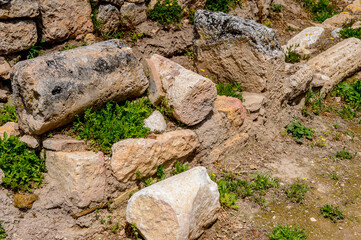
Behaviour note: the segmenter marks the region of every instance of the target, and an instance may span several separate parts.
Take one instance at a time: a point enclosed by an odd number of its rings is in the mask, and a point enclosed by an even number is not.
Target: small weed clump
[[[2,222],[0,222],[0,240],[2,240],[6,238],[7,236],[7,235],[4,228],[2,224]]]
[[[4,186],[11,189],[16,192],[20,191],[24,191],[31,192],[33,188],[39,187],[43,179],[42,173],[46,172],[44,159],[39,158],[34,151],[29,151],[25,144],[19,141],[18,137],[14,136],[8,137],[5,132],[3,139],[0,139],[0,167],[6,176],[2,178]]]
[[[148,99],[142,97],[141,99],[133,102],[127,101],[121,106],[114,102],[108,102],[104,108],[99,110],[94,111],[90,108],[85,110],[84,117],[76,116],[76,119],[73,123],[73,132],[81,139],[87,141],[94,149],[102,151],[109,154],[111,151],[111,146],[115,143],[123,139],[130,138],[144,138],[150,133],[149,129],[144,127],[144,121],[153,111],[151,104]]]
[[[328,205],[324,205],[320,210],[320,214],[325,218],[330,218],[331,221],[335,223],[339,220],[345,219],[344,218],[344,216],[342,212],[337,207],[330,205],[326,204]]]
[[[64,47],[58,51],[66,51],[72,49],[74,49],[78,47],[77,45],[71,45],[68,43],[66,43]],[[81,44],[84,46],[85,43]]]
[[[343,28],[339,33],[340,34],[342,38],[347,39],[345,38],[350,38],[354,37],[360,39],[361,39],[361,29],[354,29],[350,27],[345,27],[347,28]]]
[[[323,112],[329,112],[332,110],[331,107],[329,107],[325,105],[323,100],[319,93],[315,93],[310,90],[306,93],[305,102],[305,106],[306,106],[303,110],[302,108],[302,113],[305,117],[306,116],[310,115],[310,111],[311,112],[316,115],[320,115]]]
[[[227,13],[231,10],[230,9],[234,8],[238,5],[240,7],[242,7],[242,0],[207,0],[206,2],[205,9],[213,11],[217,11]]]
[[[269,237],[269,240],[307,240],[307,235],[304,231],[299,225],[294,226],[290,225],[292,226],[284,225],[286,226],[278,225],[276,226],[275,226],[272,232]]]
[[[16,110],[14,106],[11,105],[13,104],[7,103],[9,104],[5,104],[1,109],[0,107],[0,126],[1,126],[8,122],[17,122],[17,119]]]
[[[333,180],[339,180],[339,175],[336,173],[332,173],[328,176]]]
[[[331,3],[330,0],[297,0],[302,3],[304,8],[308,10],[311,14],[314,21],[323,22],[327,19],[337,14],[336,7],[336,6]]]
[[[336,86],[334,93],[336,96],[340,97],[347,103],[339,113],[343,119],[352,119],[358,116],[356,111],[357,111],[361,109],[361,80],[358,80],[353,83],[341,83]]]
[[[302,183],[299,179],[296,183],[292,184],[289,188],[285,189],[286,196],[291,199],[292,202],[299,203],[303,203],[304,197],[307,192],[310,191],[308,184]]]
[[[336,152],[335,157],[342,160],[349,159],[349,160],[353,158],[355,156],[349,152],[345,150],[345,148],[341,151],[337,151],[337,154]]]
[[[301,61],[302,57],[302,55],[296,52],[295,49],[297,46],[296,47],[292,45],[288,47],[287,48],[287,49],[285,57],[285,62],[288,63],[297,63]]]
[[[277,13],[281,12],[284,8],[282,4],[273,4],[271,5],[271,9],[273,12],[277,12]]]
[[[162,24],[169,25],[167,24],[175,23],[179,22],[182,18],[183,16],[182,12],[182,8],[179,4],[177,0],[158,0],[153,9],[147,11],[147,15],[151,20],[156,21]]]
[[[142,174],[139,170],[136,172],[137,178],[138,180],[143,181],[145,187],[147,187],[154,184],[155,182],[159,182],[165,179],[166,177],[166,175],[164,167],[161,165],[159,165],[157,169],[156,176],[156,178],[154,179],[151,177],[147,179],[144,178]]]
[[[183,172],[187,171],[189,167],[189,164],[183,165],[180,164],[178,160],[175,165],[174,175],[176,175]]]
[[[302,125],[301,121],[294,121],[296,122],[291,122],[291,123],[287,125],[286,130],[287,133],[291,133],[298,143],[303,143],[303,138],[305,138],[311,140],[315,132],[310,128],[303,125]]]
[[[216,86],[218,96],[219,95],[221,95],[233,97],[240,99],[241,101],[245,101],[244,100],[241,93],[243,90],[238,83],[225,83],[227,84],[222,83],[218,83]]]

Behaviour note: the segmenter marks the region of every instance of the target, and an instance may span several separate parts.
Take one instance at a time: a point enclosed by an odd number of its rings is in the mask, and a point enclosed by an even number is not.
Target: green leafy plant
[[[176,23],[180,21],[181,20],[183,16],[182,12],[182,8],[179,4],[177,0],[158,0],[153,9],[147,11],[147,15],[151,20],[156,21],[162,24],[166,24],[167,25],[176,22]]]
[[[310,90],[306,93],[305,100],[305,107],[302,112],[304,116],[306,116],[310,115],[310,111],[311,112],[316,115],[319,115],[324,112],[329,112],[333,109],[330,107],[326,106],[326,104],[324,102],[322,97],[321,97],[319,92],[315,93]]]
[[[2,240],[6,238],[7,236],[7,235],[4,228],[2,224],[2,222],[0,222],[0,240]]]
[[[0,109],[0,126],[1,126],[8,122],[17,122],[17,118],[16,111],[15,107],[10,103],[7,104],[6,104],[1,108]]]
[[[234,8],[238,5],[240,7],[242,7],[242,0],[207,0],[205,5],[205,9],[213,11],[216,11],[228,13],[230,10],[230,9]]]
[[[271,10],[274,12],[278,12],[278,13],[282,11],[284,8],[282,4],[272,4],[271,6]]]
[[[336,173],[332,173],[328,176],[333,180],[339,180],[339,175]]]
[[[302,55],[296,52],[295,49],[298,46],[290,45],[292,46],[287,47],[287,49],[285,57],[285,62],[288,63],[296,63],[301,61],[302,57]]]
[[[136,239],[137,240],[141,240],[139,237],[138,229],[137,228],[136,223],[132,223],[130,227],[131,227],[132,234]]]
[[[329,218],[331,221],[335,223],[336,222],[339,220],[345,219],[344,218],[344,216],[342,212],[336,206],[330,205],[326,204],[328,205],[324,205],[320,210],[320,214],[325,218]]]
[[[289,188],[285,189],[286,196],[291,199],[292,202],[301,203],[303,203],[303,200],[306,193],[310,190],[307,184],[304,183],[299,180],[297,180],[297,182],[291,185]]]
[[[315,132],[310,128],[305,126],[300,122],[302,121],[294,121],[296,122],[291,122],[291,123],[287,125],[286,130],[287,133],[291,133],[298,143],[302,143],[304,138],[311,140]]]
[[[258,171],[253,175],[254,179],[252,183],[251,182],[251,187],[254,191],[259,190],[263,193],[267,192],[265,191],[272,187],[277,188],[279,187],[279,179],[275,178],[272,178],[268,175],[271,173],[267,172],[263,173]]]
[[[284,225],[276,225],[273,230],[269,237],[269,240],[307,240],[307,235],[302,228],[298,225],[294,226]]]
[[[344,150],[338,151],[337,152],[335,155],[336,158],[343,160],[347,159],[351,159],[355,156],[349,152],[344,149],[346,148],[342,149]]]
[[[165,179],[166,175],[164,168],[161,164],[159,167],[158,165],[157,171],[157,175],[156,173],[158,181],[161,181]]]
[[[239,84],[237,83],[225,83],[227,84],[222,83],[218,83],[216,86],[218,96],[219,95],[228,96],[237,98],[241,100],[241,101],[245,101],[244,100],[241,93],[243,90]]]
[[[75,45],[71,45],[68,43],[66,43],[64,47],[58,51],[64,51],[77,48],[79,46]]]
[[[42,52],[43,46],[41,44],[42,43],[44,42],[41,42],[40,44],[32,45],[30,49],[28,50],[27,55],[27,59],[30,59],[43,55],[43,50]]]
[[[361,29],[354,29],[350,27],[345,27],[347,28],[343,28],[339,33],[341,37],[345,39],[348,38],[354,37],[360,39],[361,39]]]
[[[4,133],[4,138],[0,140],[0,168],[4,172],[5,176],[2,180],[4,186],[11,189],[16,192],[21,190],[24,191],[31,192],[33,188],[36,188],[40,186],[44,177],[41,173],[46,172],[45,164],[45,160],[36,155],[35,151],[30,151],[25,144],[19,141],[18,137],[14,136],[8,137],[6,133]]]
[[[183,172],[187,171],[189,167],[189,164],[183,165],[180,164],[178,160],[175,165],[174,175],[176,175]]]
[[[268,20],[268,21],[263,22],[263,26],[264,25],[267,27],[271,28],[273,24],[272,21]]]
[[[322,22],[331,17],[337,14],[336,8],[337,7],[331,3],[330,0],[297,0],[302,3],[304,8],[308,10],[311,14],[314,21]]]
[[[94,149],[101,150],[106,153],[111,153],[111,146],[115,143],[123,139],[130,138],[144,138],[150,133],[149,129],[144,127],[144,119],[150,116],[153,111],[151,104],[148,99],[142,98],[134,102],[127,101],[121,105],[114,102],[108,102],[104,108],[94,111],[90,108],[85,110],[84,117],[76,116],[76,119],[73,123],[73,132],[81,139],[87,141]]]
[[[346,106],[342,106],[344,107],[339,111],[338,112],[342,119],[348,120],[352,120],[358,116],[357,112],[351,107],[347,105],[344,105]]]

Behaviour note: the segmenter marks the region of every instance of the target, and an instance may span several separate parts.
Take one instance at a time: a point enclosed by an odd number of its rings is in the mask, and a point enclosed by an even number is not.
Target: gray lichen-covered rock
[[[115,31],[120,21],[120,13],[117,7],[114,6],[110,4],[101,4],[99,7],[99,11],[97,15],[97,20],[102,23],[101,26],[100,31],[104,33],[107,33]]]
[[[14,66],[12,85],[20,127],[27,133],[38,135],[68,123],[74,119],[75,115],[83,112],[86,107],[99,106],[112,99],[119,101],[142,95],[149,85],[141,66],[130,48],[118,40],[111,40],[62,52],[53,53],[18,63]]]
[[[82,34],[93,33],[93,24],[91,18],[91,8],[90,4],[88,0],[78,0],[74,1],[64,0],[40,0],[41,13],[42,27],[42,40],[49,42],[57,42],[62,41],[68,38],[72,38]]]
[[[0,55],[4,55],[29,49],[32,45],[36,44],[38,37],[37,32],[37,28],[35,22],[30,20],[11,20],[4,22],[0,22]]]
[[[192,240],[198,238],[204,231],[208,227],[218,218],[218,212],[220,209],[218,186],[208,177],[207,170],[203,167],[197,167],[152,185],[134,194],[129,201],[126,212],[126,218],[128,223],[135,223],[141,234],[147,240],[167,240],[171,239],[184,240]]]
[[[195,60],[198,71],[203,75],[208,75],[212,77],[217,81],[230,81],[239,83],[245,90],[253,92],[260,92],[270,89],[275,82],[278,82],[284,68],[284,54],[282,49],[273,30],[253,21],[219,12],[212,12],[204,10],[198,10],[195,15],[195,35],[194,39],[195,51]]]
[[[121,15],[124,20],[129,24],[133,24],[138,25],[146,21],[147,19],[146,10],[146,6],[144,2],[142,3],[135,3],[125,2],[120,11],[121,11]]]
[[[119,7],[120,7],[124,4],[124,0],[101,0],[101,2],[110,3]]]
[[[0,0],[0,5],[2,5],[0,8],[0,19],[25,18],[23,17],[31,18],[35,17],[39,15],[39,3],[38,1],[30,0],[12,0],[7,3],[5,2],[3,6]]]

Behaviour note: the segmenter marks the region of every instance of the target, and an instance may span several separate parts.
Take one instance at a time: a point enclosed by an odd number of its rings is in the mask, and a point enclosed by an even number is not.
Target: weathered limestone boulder
[[[291,49],[295,51],[302,54],[310,54],[312,51],[310,49],[313,45],[317,43],[324,31],[324,28],[320,27],[308,27],[289,40],[285,46],[283,46],[283,50],[287,53],[288,48],[293,48]]]
[[[314,73],[311,84],[312,87],[318,88],[323,87],[326,83],[330,82],[330,77],[327,76],[323,74],[319,73],[315,72],[317,73]]]
[[[135,181],[137,177],[135,172],[140,171],[144,177],[149,177],[156,173],[158,165],[162,165],[166,168],[173,165],[176,161],[184,159],[192,153],[198,145],[197,135],[192,130],[178,130],[176,131],[170,132],[158,135],[154,138],[142,139],[126,139],[114,144],[112,147],[112,158],[110,163],[114,176],[121,182]]]
[[[98,153],[90,152],[60,152],[46,151],[46,166],[49,177],[58,182],[59,191],[63,191],[64,195],[76,206],[83,208],[88,206],[92,203],[96,203],[105,199],[105,192],[106,180],[104,158],[103,153],[99,152]]]
[[[91,18],[91,8],[90,4],[88,0],[79,0],[75,1],[63,0],[40,0],[41,13],[42,27],[42,40],[49,42],[57,42],[83,34],[92,33],[93,31],[93,24]]]
[[[150,93],[150,99],[154,104],[161,100],[155,96],[159,96],[162,97],[163,94],[156,91],[161,88],[164,93],[165,99],[167,99],[168,107],[173,108],[173,116],[178,120],[190,126],[194,125],[205,119],[212,109],[217,95],[217,91],[214,83],[210,80],[182,67],[182,66],[170,60],[158,55],[154,55],[148,60],[154,64],[150,65],[150,71],[152,72],[151,77],[160,78],[151,80]],[[152,86],[155,84],[161,84],[161,86]]]
[[[17,123],[13,122],[8,122],[2,126],[0,126],[0,138],[3,139],[5,132],[7,135],[8,136],[12,136],[10,135],[16,136],[20,134],[19,129],[19,127]]]
[[[361,70],[361,40],[356,38],[349,38],[339,43],[325,51],[308,61],[307,65],[309,65],[314,71],[322,74],[330,78],[329,82],[325,83],[324,87],[322,89],[322,93],[325,94],[332,90],[337,84],[347,77],[352,75]]]
[[[0,19],[4,19],[23,18],[31,18],[35,17],[39,15],[39,3],[38,1],[30,0],[11,0],[13,1],[9,1],[5,6],[5,4],[1,6],[0,11]]]
[[[51,138],[47,138],[47,139],[43,141],[43,148],[48,150],[66,152],[86,151],[87,147],[84,141],[80,140],[77,140],[67,136],[63,135],[55,135],[55,136]]]
[[[107,33],[112,32],[116,30],[120,21],[120,13],[117,7],[114,6],[110,4],[101,4],[99,7],[99,11],[97,15],[97,19],[101,24],[100,32]]]
[[[361,2],[360,0],[356,0],[354,1],[353,2],[353,3],[347,6],[345,10],[353,14],[361,14]]]
[[[145,127],[149,128],[152,132],[156,132],[161,133],[165,131],[167,127],[167,124],[161,112],[157,111],[154,111],[148,118],[144,120],[144,127]]]
[[[146,10],[146,6],[144,2],[142,3],[137,3],[125,2],[120,11],[121,13],[122,19],[128,23],[129,24],[139,25],[147,20]]]
[[[82,113],[86,107],[99,106],[110,100],[122,101],[126,99],[142,95],[149,85],[141,66],[130,48],[118,40],[111,40],[66,51],[53,53],[18,63],[14,67],[12,84],[20,127],[27,133],[38,135],[66,124],[72,121],[76,114]]]
[[[101,0],[101,2],[103,2],[110,3],[119,7],[120,7],[124,4],[124,0]]]
[[[321,24],[327,28],[332,28],[341,27],[346,23],[348,23],[355,19],[355,16],[354,16],[347,12],[342,12],[338,14],[333,16],[333,17],[327,19]]]
[[[40,146],[40,139],[39,137],[35,137],[30,135],[25,135],[21,137],[20,136],[19,141],[20,141],[24,143],[29,147],[35,149],[39,148]]]
[[[192,240],[198,238],[204,231],[208,227],[218,218],[218,211],[220,210],[218,186],[209,177],[204,167],[197,167],[152,185],[134,194],[129,201],[126,212],[126,218],[128,223],[135,223],[141,234],[147,240],[167,240],[171,239],[184,240]]]
[[[312,68],[305,64],[301,65],[293,65],[289,72],[290,76],[289,76],[285,78],[284,89],[285,92],[284,101],[289,101],[293,100],[300,95],[305,93],[309,90],[311,82],[312,82],[314,74],[314,72]]]
[[[264,105],[266,101],[264,94],[247,92],[242,92],[242,95],[245,101],[244,100],[243,105],[250,113],[259,112],[260,110]]]
[[[238,99],[233,97],[221,96],[217,96],[217,98],[215,102],[215,108],[219,111],[217,112],[222,112],[226,114],[227,117],[235,127],[240,127],[243,123],[246,116],[246,112],[245,109],[242,104],[241,100]]]
[[[229,81],[239,83],[246,91],[257,92],[262,92],[269,89],[275,82],[279,82],[284,68],[284,54],[273,30],[253,21],[218,12],[212,12],[204,10],[198,10],[195,15],[195,35],[194,39],[195,51],[195,60],[198,71],[203,75],[208,75],[217,81]]]
[[[29,49],[32,45],[36,44],[38,38],[36,25],[34,21],[28,20],[11,20],[4,22],[0,22],[0,55],[5,55],[16,52]]]
[[[10,79],[10,74],[11,68],[9,64],[5,59],[6,58],[0,57],[0,79],[6,80]]]

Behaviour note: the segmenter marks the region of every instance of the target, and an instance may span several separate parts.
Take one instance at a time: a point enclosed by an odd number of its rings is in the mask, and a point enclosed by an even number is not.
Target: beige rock
[[[303,65],[294,65],[292,70],[289,70],[294,73],[285,78],[284,89],[285,92],[284,101],[290,101],[303,94],[309,90],[311,82],[312,82],[314,74],[314,72],[311,67],[305,64],[301,64]]]
[[[353,14],[361,14],[361,1],[359,0],[354,0],[352,4],[348,5],[345,10]]]
[[[128,223],[135,223],[141,234],[147,240],[167,240],[171,239],[184,240],[192,240],[198,238],[204,231],[208,227],[218,218],[218,213],[220,209],[219,198],[219,194],[217,184],[211,181],[204,167],[197,167],[162,181],[135,193],[129,201],[126,212],[126,218]]]
[[[35,149],[39,148],[40,146],[40,141],[39,137],[35,136],[36,137],[29,135],[25,135],[21,137],[20,136],[19,141],[20,141],[24,143],[29,147]]]
[[[120,11],[121,12],[121,16],[124,21],[126,21],[126,23],[131,24],[138,25],[146,21],[147,19],[146,11],[146,7],[145,3],[135,3],[125,2]]]
[[[120,21],[120,13],[117,7],[114,6],[110,4],[101,4],[99,7],[98,13],[96,18],[101,24],[101,26],[100,31],[103,33],[107,33],[116,31],[119,23]]]
[[[322,74],[330,78],[329,82],[326,82],[322,89],[322,93],[325,94],[332,90],[337,84],[347,77],[352,75],[361,70],[361,40],[356,38],[349,38],[339,43],[325,51],[308,61],[307,65],[309,65],[314,71]]]
[[[97,203],[103,201],[105,198],[105,189],[106,183],[105,166],[103,153],[99,152],[98,153],[90,152],[74,152],[70,153],[66,152],[59,152],[47,151],[46,156],[46,169],[47,167],[49,177],[58,182],[59,191],[63,191],[66,198],[70,199],[73,204],[81,208],[87,207],[92,203]]]
[[[73,38],[78,35],[82,34],[93,33],[93,26],[91,18],[91,8],[90,4],[88,0],[79,0],[75,1],[63,0],[40,0],[41,13],[42,27],[42,40],[49,42],[57,42],[62,41],[69,38]]]
[[[295,51],[302,54],[308,54],[312,53],[312,49],[311,51],[310,48],[317,43],[324,31],[324,28],[320,27],[308,27],[289,40],[286,45],[282,47],[285,52],[287,52],[289,47],[290,48]]]
[[[112,147],[112,156],[110,164],[114,175],[120,182],[136,181],[136,172],[139,170],[144,177],[149,177],[156,173],[158,165],[162,165],[166,168],[172,165],[177,161],[185,158],[191,154],[198,145],[197,136],[192,130],[180,130],[166,133],[160,135],[156,135],[156,139],[126,139],[114,144]]]
[[[195,15],[195,35],[194,39],[195,51],[195,62],[199,73],[203,75],[207,75],[218,81],[229,81],[239,83],[246,91],[257,92],[262,92],[278,86],[284,70],[284,54],[273,30],[253,21],[218,12],[213,12],[202,10],[198,10]]]
[[[10,73],[11,69],[9,63],[4,59],[6,58],[0,57],[0,79],[6,80],[10,79]]]
[[[180,5],[189,9],[195,9],[193,10],[203,9],[205,8],[206,0],[180,0],[179,3]]]
[[[178,64],[158,55],[153,55],[150,59],[154,65],[154,69],[153,77],[159,77],[160,80],[156,80],[152,82],[162,82],[161,90],[163,88],[168,104],[168,106],[174,109],[173,116],[178,120],[190,126],[194,125],[205,119],[212,109],[217,95],[215,84],[207,78],[201,76],[184,68]],[[151,87],[150,95],[150,99],[157,98],[152,96],[152,91],[161,88],[159,87]]]
[[[243,105],[248,111],[252,113],[257,112],[263,107],[266,101],[264,94],[247,92],[242,92],[242,95],[245,101],[244,100]]]
[[[155,65],[152,60],[148,59],[146,59],[144,63],[145,63],[145,67],[148,75],[149,75],[149,99],[153,105],[159,105],[164,98],[166,94],[163,90],[161,78],[160,79],[159,73]]]
[[[23,18],[33,18],[39,15],[39,5],[38,1],[30,0],[11,0],[9,3],[5,4],[0,7],[0,19],[4,19]]]
[[[220,112],[226,113],[227,117],[232,123],[234,126],[238,127],[242,125],[246,116],[246,112],[245,109],[242,104],[241,100],[240,100],[236,98],[224,96],[217,96],[217,98],[215,102],[215,108]]]
[[[3,139],[5,132],[7,135],[8,136],[12,136],[10,135],[16,136],[20,134],[19,129],[18,123],[12,122],[7,122],[7,123],[0,127],[0,138]]]
[[[94,44],[98,42],[96,36],[94,34],[90,33],[89,33],[85,36],[84,41],[86,44],[86,45],[90,45]]]
[[[105,2],[110,3],[119,7],[120,7],[124,4],[124,0],[101,0],[101,2]]]
[[[3,181],[2,180],[3,177],[5,177],[5,175],[3,171],[2,170],[1,168],[0,171],[0,183],[1,185]]]
[[[37,195],[33,194],[26,195],[24,194],[15,194],[14,197],[14,206],[17,208],[24,210],[31,209],[33,205],[34,202],[40,198]]]
[[[322,87],[328,82],[330,82],[330,77],[327,76],[320,73],[314,73],[312,83],[311,82],[312,87],[316,87],[317,88]]]
[[[4,55],[29,49],[32,45],[36,44],[38,38],[37,34],[37,30],[35,22],[30,20],[12,20],[4,22],[0,22],[0,55]]]
[[[347,12],[342,12],[332,17],[325,20],[322,25],[327,28],[332,28],[341,27],[346,23],[351,22],[351,21],[356,18],[349,13]]]
[[[6,103],[8,100],[8,95],[10,95],[10,92],[6,91],[8,90],[0,89],[0,102],[2,102]]]
[[[154,111],[148,118],[144,120],[144,127],[146,127],[150,129],[153,132],[161,133],[165,131],[167,127],[167,124],[161,112],[157,111]]]
[[[351,28],[356,30],[360,30],[361,28],[361,21],[358,21],[354,23]]]
[[[110,40],[92,45],[61,52],[57,52],[17,63],[14,68],[12,84],[20,127],[27,133],[34,135],[39,135],[68,123],[74,119],[75,115],[81,113],[88,107],[101,105],[113,99],[119,101],[142,95],[148,87],[148,83],[141,66],[130,48],[121,41],[117,40]]]
[[[54,151],[68,152],[83,151],[87,150],[87,147],[84,141],[74,139],[70,137],[62,135],[55,135],[54,137],[50,138],[47,139],[43,141],[43,148]]]

